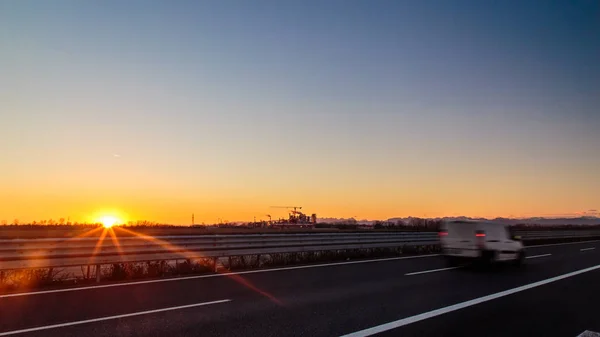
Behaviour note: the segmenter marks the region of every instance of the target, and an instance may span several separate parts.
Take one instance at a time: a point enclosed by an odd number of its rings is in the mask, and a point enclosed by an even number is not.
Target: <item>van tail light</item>
[[[446,231],[442,231],[438,232],[438,235],[441,237],[447,236],[448,234],[448,232]]]
[[[482,230],[477,230],[475,234],[475,235],[477,239],[477,246],[479,249],[483,249],[485,244],[485,237],[486,235],[484,231]]]

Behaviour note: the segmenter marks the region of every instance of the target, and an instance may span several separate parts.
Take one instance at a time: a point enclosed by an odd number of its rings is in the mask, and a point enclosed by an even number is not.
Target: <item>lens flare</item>
[[[106,228],[110,228],[120,223],[120,220],[117,218],[116,217],[107,215],[108,216],[101,216],[103,217],[99,218],[99,222]]]

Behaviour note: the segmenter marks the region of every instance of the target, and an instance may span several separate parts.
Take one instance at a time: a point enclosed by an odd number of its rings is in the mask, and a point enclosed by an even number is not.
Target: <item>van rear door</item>
[[[447,254],[452,255],[471,255],[472,250],[477,250],[475,232],[477,227],[477,223],[463,222],[451,222],[446,224],[447,235],[443,236],[442,243]]]

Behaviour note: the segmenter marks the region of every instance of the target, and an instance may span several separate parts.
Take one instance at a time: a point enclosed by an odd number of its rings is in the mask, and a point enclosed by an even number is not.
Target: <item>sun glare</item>
[[[120,220],[117,218],[113,216],[104,216],[100,218],[99,221],[105,228],[109,228],[120,223]]]

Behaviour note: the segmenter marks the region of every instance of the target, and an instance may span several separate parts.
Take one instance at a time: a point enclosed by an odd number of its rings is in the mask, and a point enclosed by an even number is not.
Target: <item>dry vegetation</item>
[[[342,250],[252,255],[235,256],[220,259],[215,267],[215,260],[211,258],[193,260],[183,259],[178,260],[122,263],[102,265],[100,269],[100,281],[120,281],[164,277],[173,277],[187,275],[197,275],[214,273],[216,268],[218,273],[272,267],[342,261],[350,260],[435,253],[439,252],[439,248],[436,244],[426,246],[410,246],[391,248],[354,249]],[[96,283],[96,266],[82,266],[67,268],[46,268],[0,271],[0,293],[29,290],[46,287],[88,284]]]
[[[412,231],[433,232],[438,230],[441,220],[416,219],[410,223],[377,221],[371,229],[367,229],[356,224],[339,224],[319,223],[313,228],[254,228],[250,226],[224,226],[220,227],[214,226],[184,226],[162,225],[144,221],[137,224],[130,224],[122,227],[131,229],[138,233],[153,236],[184,235],[241,234],[276,233],[311,233],[318,232],[323,233],[345,231],[359,232],[368,231]],[[46,238],[69,238],[81,235],[102,225],[98,224],[55,224],[51,225],[29,224],[8,224],[0,226],[0,239],[23,239]],[[518,230],[559,230],[600,229],[600,225],[564,225],[544,226],[532,224],[518,224],[511,227]],[[130,236],[133,234],[117,230],[116,234],[120,237]],[[101,231],[96,231],[88,236],[97,237],[101,235]]]

